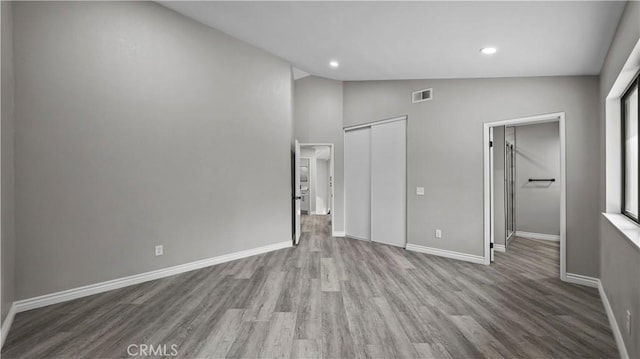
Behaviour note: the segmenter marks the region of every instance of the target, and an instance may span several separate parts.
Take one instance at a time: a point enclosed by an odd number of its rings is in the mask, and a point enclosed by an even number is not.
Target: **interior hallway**
[[[303,236],[298,246],[18,314],[2,352],[2,358],[38,358],[75,357],[98,358],[127,357],[126,347],[133,343],[178,345],[178,357],[249,358],[293,357],[298,358],[433,358],[535,358],[550,357],[615,358],[618,354],[603,306],[595,289],[564,283],[558,278],[558,245],[517,238],[510,245],[507,253],[497,253],[495,264],[485,266],[407,251],[400,248],[356,240],[330,237],[330,216],[304,216]]]

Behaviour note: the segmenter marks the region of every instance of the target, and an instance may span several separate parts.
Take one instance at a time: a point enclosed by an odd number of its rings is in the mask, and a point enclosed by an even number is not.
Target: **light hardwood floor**
[[[2,352],[2,358],[107,358],[126,357],[128,344],[154,344],[177,345],[178,357],[189,358],[396,358],[613,358],[619,356],[597,290],[561,282],[558,278],[558,248],[555,244],[516,238],[505,253],[497,253],[496,262],[490,266],[477,265],[408,251],[400,248],[350,239],[330,237],[329,216],[307,216],[303,224],[303,235],[299,247],[282,250],[18,314]]]

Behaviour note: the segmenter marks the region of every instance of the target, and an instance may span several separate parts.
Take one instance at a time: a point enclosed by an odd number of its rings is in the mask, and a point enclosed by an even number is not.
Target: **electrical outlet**
[[[630,335],[631,329],[631,314],[630,310],[627,310],[626,313],[625,322],[625,326],[627,334],[628,335]]]
[[[155,248],[155,256],[159,256],[163,255],[163,245],[156,245]]]
[[[435,237],[438,238],[442,238],[442,231],[440,229],[436,229],[435,232]]]
[[[416,194],[421,196],[424,195],[424,187],[416,187]]]

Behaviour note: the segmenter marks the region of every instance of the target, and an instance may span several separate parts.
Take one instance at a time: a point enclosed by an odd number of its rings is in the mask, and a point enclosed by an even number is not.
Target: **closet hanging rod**
[[[529,178],[528,182],[555,182],[555,178],[543,179],[541,179]]]

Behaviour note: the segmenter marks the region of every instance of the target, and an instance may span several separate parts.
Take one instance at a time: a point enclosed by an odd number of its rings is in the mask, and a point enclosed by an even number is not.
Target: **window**
[[[638,110],[638,78],[636,78],[632,84],[622,97],[622,149],[622,177],[623,181],[622,192],[622,213],[639,223],[640,219],[638,209],[640,200],[639,183],[638,184],[640,165],[639,167],[638,136],[639,123]]]

